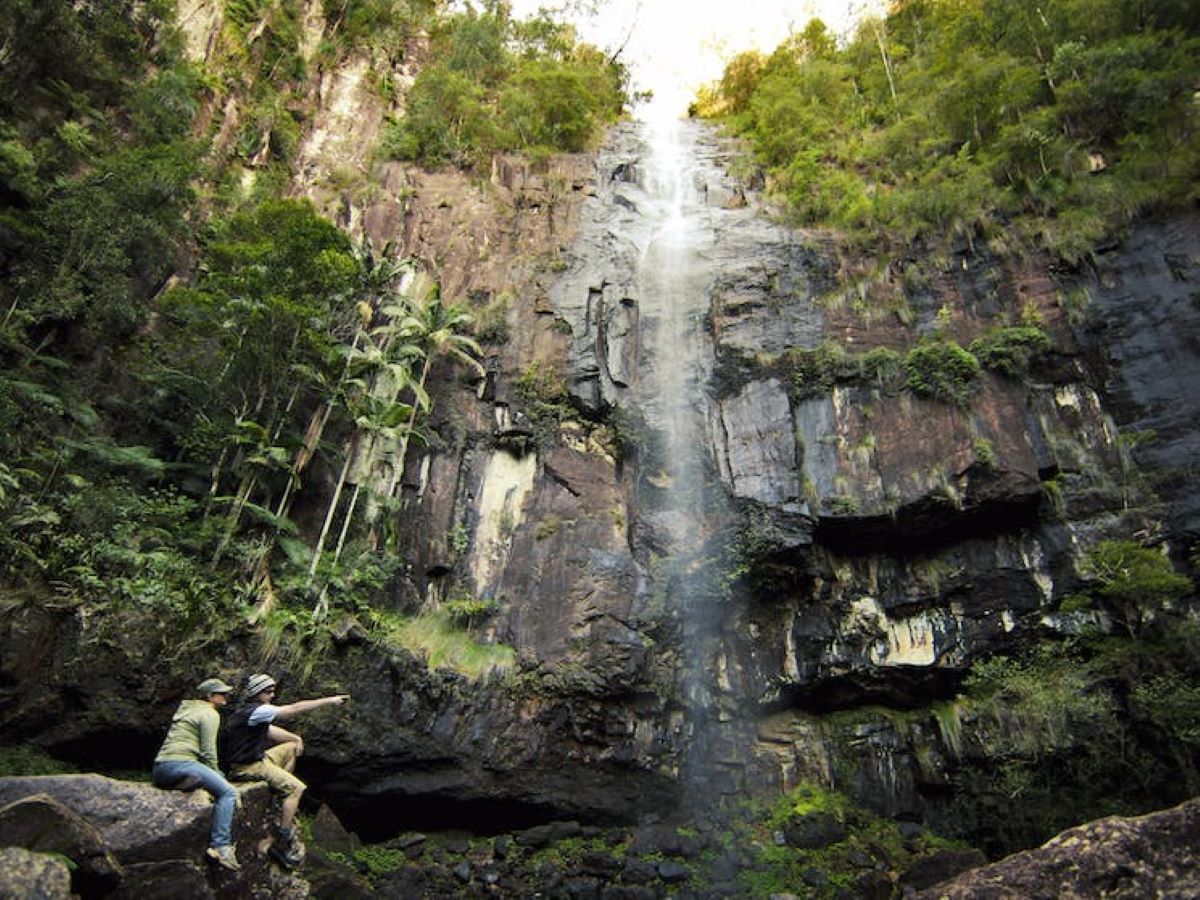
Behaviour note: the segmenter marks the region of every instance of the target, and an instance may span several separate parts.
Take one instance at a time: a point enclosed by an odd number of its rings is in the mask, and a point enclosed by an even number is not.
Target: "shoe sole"
[[[221,859],[220,855],[212,848],[206,850],[206,857],[211,860],[224,869],[231,871],[241,871],[241,866],[236,862],[232,865]]]

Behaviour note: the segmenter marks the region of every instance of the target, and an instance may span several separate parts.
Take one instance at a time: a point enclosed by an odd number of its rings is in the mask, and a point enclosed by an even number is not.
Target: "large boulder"
[[[204,790],[187,793],[163,791],[150,786],[91,774],[18,777],[0,779],[0,804],[5,805],[35,796],[47,797],[88,822],[117,859],[143,862],[197,856],[207,846],[212,805],[210,796]]]
[[[234,836],[242,869],[233,873],[205,860],[213,805],[207,792],[180,793],[92,774],[0,778],[0,845],[28,845],[62,854],[89,876],[72,886],[85,897],[106,895],[115,890],[115,896],[145,898],[203,898],[219,896],[297,898],[309,896],[307,882],[272,865],[264,853],[272,818],[271,799],[266,784],[255,783],[241,790],[241,804],[234,820]],[[57,823],[62,834],[53,835],[47,830]]]
[[[1173,808],[1137,817],[1112,817],[1091,822],[1064,832],[1039,848],[1017,853],[990,865],[976,868],[917,894],[921,900],[963,900],[967,898],[994,898],[998,900],[1056,900],[1061,897],[1092,897],[1123,898],[1200,896],[1200,797]]]
[[[18,847],[38,852],[58,854],[73,861],[76,866],[72,881],[80,893],[104,892],[115,887],[123,875],[122,866],[109,850],[101,833],[92,823],[49,795],[35,794],[0,807],[0,845]]]

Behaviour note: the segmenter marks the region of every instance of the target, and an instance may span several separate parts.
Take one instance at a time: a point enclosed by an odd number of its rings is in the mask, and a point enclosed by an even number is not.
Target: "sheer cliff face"
[[[1058,602],[1078,588],[1080,555],[1095,541],[1160,530],[1176,552],[1197,535],[1196,398],[1200,229],[1196,217],[1142,227],[1085,273],[1062,273],[1039,261],[1012,262],[966,246],[945,258],[863,259],[839,251],[832,236],[796,232],[773,223],[750,188],[727,173],[733,150],[700,126],[683,126],[672,145],[632,124],[616,128],[598,153],[537,164],[498,158],[484,178],[367,161],[385,109],[355,65],[318,81],[294,185],[348,230],[426,260],[447,295],[499,313],[508,338],[489,343],[485,382],[465,383],[449,367],[436,373],[433,439],[407,456],[399,531],[409,575],[394,604],[408,611],[462,594],[497,602],[480,633],[517,649],[518,671],[474,682],[374,646],[351,629],[339,636],[333,664],[357,700],[347,718],[306,728],[308,772],[351,821],[381,829],[415,823],[516,825],[568,816],[614,821],[672,809],[693,785],[712,793],[776,789],[803,777],[830,784],[890,813],[925,814],[927,790],[947,785],[953,760],[932,717],[910,716],[905,726],[868,708],[875,704],[919,710],[950,695],[972,660],[1037,637],[1106,622],[1096,612],[1059,613]],[[114,762],[135,765],[116,748],[132,734],[148,746],[158,733],[147,717],[154,690],[115,658],[71,656],[48,623],[23,616],[4,625],[6,642],[36,649],[17,668],[6,655],[3,678],[30,685],[27,703],[2,719],[58,749],[107,745]],[[887,378],[818,367],[798,381],[789,353],[826,349],[907,351],[921,336],[944,335],[964,346],[990,327],[1039,320],[1054,345],[1025,378],[982,373],[965,403],[926,398]],[[184,3],[190,46],[201,57],[216,33],[208,2]],[[1154,430],[1160,439],[1130,452],[1121,434]],[[1151,488],[1168,502],[1160,519],[1147,518]],[[236,132],[236,102],[230,102],[222,134]]]
[[[409,216],[408,241],[488,249],[477,267],[462,250],[448,270],[480,298],[511,290],[511,342],[496,349],[483,393],[458,392],[456,438],[410,463],[405,521],[417,595],[435,597],[457,586],[499,603],[487,634],[515,647],[524,662],[515,701],[455,710],[456,730],[504,734],[505,748],[455,742],[451,755],[474,772],[463,793],[585,815],[631,816],[679,798],[692,780],[716,791],[771,789],[803,777],[831,782],[888,813],[927,814],[926,793],[948,779],[952,758],[932,717],[902,727],[868,709],[873,704],[917,709],[950,696],[973,660],[1042,637],[1105,623],[1102,613],[1059,613],[1059,600],[1079,589],[1081,555],[1097,541],[1160,528],[1180,548],[1194,533],[1194,475],[1182,461],[1195,438],[1188,380],[1196,366],[1193,322],[1198,244],[1194,221],[1144,227],[1087,273],[1062,273],[1036,261],[1012,262],[965,245],[947,259],[880,262],[838,254],[831,239],[775,226],[726,170],[730,149],[701,128],[685,127],[674,176],[683,181],[664,193],[662,154],[650,132],[631,125],[616,130],[589,169],[496,167],[491,198],[509,202],[508,244],[435,223],[448,214],[422,175]],[[833,343],[858,355],[882,346],[903,353],[923,336],[940,335],[965,346],[989,328],[1037,320],[1053,343],[1024,378],[983,371],[965,403],[927,398],[883,378],[840,375],[815,384],[798,382],[779,359]],[[570,395],[574,413],[545,427],[535,393],[516,389],[534,365]],[[1147,516],[1155,472],[1175,479],[1177,500],[1159,520]],[[543,269],[501,255],[542,235]],[[1132,459],[1121,433],[1151,429],[1164,437]],[[474,705],[492,690],[459,686]],[[914,284],[904,271],[918,261],[927,277]],[[401,769],[418,757],[406,750],[390,758]],[[390,777],[401,794],[424,790]],[[842,710],[835,726],[819,714]]]

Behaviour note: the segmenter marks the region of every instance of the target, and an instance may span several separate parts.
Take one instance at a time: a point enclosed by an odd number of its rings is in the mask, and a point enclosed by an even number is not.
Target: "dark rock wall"
[[[692,151],[706,158],[708,200],[726,215],[716,226],[708,294],[713,377],[692,399],[708,412],[709,464],[738,513],[733,522],[695,521],[715,544],[737,542],[752,528],[771,532],[773,555],[758,561],[770,578],[743,578],[719,613],[711,686],[724,724],[714,765],[734,771],[729,790],[780,785],[818,774],[886,812],[918,814],[948,755],[932,719],[900,726],[862,714],[862,735],[818,736],[811,715],[881,704],[912,710],[952,696],[973,660],[1079,624],[1055,611],[1059,600],[1078,588],[1080,556],[1094,541],[1158,527],[1155,489],[1168,476],[1190,487],[1190,408],[1185,381],[1195,369],[1195,222],[1148,225],[1086,272],[1060,272],[1047,263],[1004,261],[966,247],[947,260],[925,260],[926,282],[906,288],[903,263],[838,258],[829,238],[787,231],[740,202],[746,191],[716,169],[729,148],[701,135]],[[634,767],[677,765],[695,731],[687,722],[680,653],[681,607],[662,568],[654,522],[655,435],[651,429],[640,453],[620,464],[586,438],[612,408],[642,413],[637,387],[655,367],[645,331],[657,326],[638,290],[636,264],[648,241],[642,134],[625,127],[601,151],[580,212],[578,237],[563,249],[565,268],[537,309],[571,331],[562,371],[580,418],[540,451],[504,554],[476,573],[476,589],[503,600],[494,635],[515,645],[542,677],[556,671],[555,688],[600,705],[615,752]],[[859,353],[881,346],[903,351],[934,330],[966,345],[986,328],[1040,319],[1055,345],[1026,379],[984,373],[969,407],[961,407],[888,387],[848,383],[798,398],[777,370],[754,359],[833,340]],[[1184,489],[1166,511],[1163,533],[1177,551],[1190,539],[1192,491]],[[1120,433],[1149,427],[1161,435],[1131,459]],[[626,730],[648,736],[631,745],[620,742]],[[627,694],[655,700],[629,708]],[[667,765],[650,748],[667,748]]]
[[[1092,361],[1108,412],[1121,430],[1147,438],[1136,443],[1132,458],[1151,472],[1160,495],[1171,498],[1169,514],[1173,532],[1194,539],[1200,527],[1200,494],[1197,490],[1200,441],[1195,422],[1200,418],[1200,386],[1195,362],[1200,355],[1200,221],[1193,215],[1162,223],[1150,223],[1138,229],[1127,241],[1099,255],[1094,273],[1081,284],[1090,300],[1079,322],[1079,339]]]

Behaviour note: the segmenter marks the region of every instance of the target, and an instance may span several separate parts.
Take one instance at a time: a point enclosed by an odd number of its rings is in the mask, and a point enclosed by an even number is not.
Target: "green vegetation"
[[[0,747],[0,778],[25,776],[71,774],[77,771],[74,767],[54,759],[37,748],[25,745]]]
[[[792,349],[787,353],[788,361],[792,369],[791,382],[794,395],[798,398],[814,397],[829,393],[838,382],[850,380],[859,376],[861,370],[852,354],[839,343],[827,339],[812,350]]]
[[[381,54],[402,55],[408,41],[418,36],[421,30],[432,17],[438,8],[439,0],[321,0],[322,11],[326,20],[325,39],[321,49],[326,58],[334,59],[352,49],[365,46]]]
[[[931,340],[923,342],[908,352],[904,362],[907,378],[907,387],[916,394],[953,403],[965,407],[969,405],[976,380],[980,372],[980,363],[974,356],[951,340]]]
[[[1016,326],[993,329],[971,342],[969,350],[982,367],[1014,378],[1026,375],[1032,362],[1040,355],[1049,351],[1052,345],[1049,335],[1038,326]]]
[[[375,879],[395,872],[403,868],[408,858],[403,850],[377,845],[365,845],[347,853],[336,851],[325,851],[333,861],[349,866],[362,872],[370,879]]]
[[[473,597],[467,596],[453,599],[446,602],[443,607],[451,623],[463,628],[470,628],[477,620],[485,618],[497,611],[498,603],[493,599],[477,599]]]
[[[1059,611],[1065,614],[1070,614],[1087,610],[1092,608],[1093,604],[1092,598],[1084,594],[1073,594],[1062,598],[1059,603]]]
[[[772,802],[749,801],[731,825],[728,840],[734,846],[749,849],[755,864],[741,872],[740,880],[748,896],[762,898],[795,893],[802,885],[804,897],[821,898],[890,894],[895,877],[930,851],[959,846],[928,831],[906,839],[896,823],[853,806],[843,795],[812,784],[799,784]],[[870,880],[864,860],[870,860],[889,873],[878,881]]]
[[[994,469],[996,465],[995,451],[991,443],[987,439],[977,437],[973,441],[973,448],[976,459],[980,466],[986,469]]]
[[[506,3],[488,0],[479,12],[472,7],[438,19],[430,32],[430,64],[422,69],[407,96],[405,116],[391,123],[382,143],[385,155],[429,164],[475,165],[501,150],[529,152],[539,156],[554,151],[581,151],[598,136],[601,127],[617,119],[625,101],[623,67],[593,47],[578,42],[571,27],[554,22],[544,13],[524,23],[511,19]]]
[[[663,895],[715,895],[764,898],[798,893],[815,900],[852,896],[891,896],[903,872],[928,855],[961,846],[927,831],[908,829],[851,805],[843,796],[810,784],[800,784],[774,800],[764,798],[716,801],[705,818],[692,827],[666,823],[634,829],[563,825],[559,836],[526,842],[521,835],[471,839],[436,835],[401,850],[402,841],[362,847],[349,853],[329,853],[334,862],[364,874],[381,893],[420,879],[428,893],[442,895],[462,891],[462,862],[478,870],[500,873],[508,892],[525,896],[551,894],[582,871],[606,893],[632,892],[639,888]],[[824,838],[805,840],[806,829],[814,822]]]
[[[6,367],[19,359],[26,371],[22,380],[38,383],[45,367],[127,338],[147,319],[150,297],[174,268],[177,253],[187,237],[197,153],[187,138],[201,91],[201,78],[182,58],[169,3],[77,5],[64,0],[15,0],[0,10],[0,43],[5,47],[0,71],[0,317],[0,348]]]
[[[1025,377],[1034,361],[1051,348],[1050,338],[1041,328],[1034,326],[995,328],[971,343],[969,350],[948,339],[926,339],[904,354],[886,347],[877,347],[865,352],[848,351],[840,343],[826,340],[813,349],[793,348],[777,357],[740,361],[743,366],[778,372],[789,377],[792,399],[799,400],[828,395],[837,386],[873,386],[893,392],[905,388],[920,396],[965,407],[969,406],[980,374],[984,368],[1015,378]]]
[[[515,384],[515,390],[522,403],[522,409],[532,429],[534,445],[539,448],[551,446],[556,439],[562,424],[578,415],[570,400],[566,384],[561,378],[548,368],[543,368],[540,362],[535,360],[521,374]]]
[[[471,336],[472,315],[442,292],[423,264],[353,241],[306,202],[282,198],[299,145],[312,71],[357,51],[388,75],[417,35],[428,30],[446,65],[486,94],[486,112],[515,137],[494,146],[576,148],[623,105],[622,71],[547,17],[512,22],[503,3],[452,15],[437,0],[323,0],[324,34],[311,57],[299,0],[230,0],[205,67],[188,62],[171,0],[118,4],[15,0],[0,9],[0,418],[0,584],[10,598],[96,612],[94,634],[178,661],[206,640],[223,640],[250,621],[266,655],[307,669],[329,649],[328,636],[308,621],[364,615],[399,575],[398,489],[409,446],[427,438],[431,378],[457,364],[478,372],[482,350]],[[501,296],[477,334],[502,341],[508,296]],[[236,128],[221,128],[223,108],[238,110]],[[449,611],[468,625],[486,611]]]
[[[887,347],[877,347],[861,353],[850,351],[836,341],[826,340],[813,349],[791,348],[776,359],[758,360],[755,364],[778,370],[789,379],[792,398],[799,400],[826,395],[839,385],[869,385],[891,389],[898,387],[901,383],[899,376],[903,374],[903,355]]]
[[[516,665],[516,655],[513,649],[504,645],[479,643],[460,625],[461,619],[453,610],[443,607],[411,617],[402,617],[376,610],[370,612],[371,629],[385,645],[403,648],[425,658],[430,670],[449,669],[471,677],[481,677],[493,672],[504,672]]]
[[[1193,5],[1175,2],[1136,3],[1129,0],[1071,0],[1048,7],[1025,0],[915,0],[891,5],[885,18],[867,18],[841,47],[818,19],[792,35],[769,55],[746,51],[729,62],[719,82],[701,91],[692,109],[695,114],[720,118],[748,140],[795,222],[835,226],[865,242],[926,240],[932,244],[980,236],[1002,250],[1047,249],[1070,261],[1078,260],[1132,217],[1150,209],[1188,206],[1196,200],[1200,159],[1194,91],[1200,69],[1200,19]]]
[[[728,600],[737,582],[746,580],[758,590],[769,592],[790,581],[792,576],[790,567],[774,559],[787,547],[786,537],[772,521],[768,512],[756,505],[750,505],[741,512],[736,528],[716,555],[687,565],[696,575],[710,569],[711,577],[698,579],[701,584],[706,580],[716,585],[720,599]]]
[[[1088,563],[1097,587],[1095,592],[1109,607],[1120,624],[1133,636],[1138,635],[1155,616],[1170,608],[1174,602],[1192,592],[1194,587],[1190,579],[1174,571],[1169,559],[1160,550],[1129,541],[1101,541],[1088,555]]]
[[[991,852],[1005,852],[1039,843],[1068,825],[1110,814],[1134,814],[1181,800],[1200,789],[1200,715],[1196,711],[1200,628],[1169,610],[1170,603],[1192,588],[1189,580],[1173,572],[1167,558],[1155,549],[1127,542],[1101,541],[1086,558],[1092,577],[1086,591],[1061,599],[1061,612],[1108,609],[1127,634],[1111,636],[1098,629],[1064,641],[1041,645],[1018,657],[997,657],[976,663],[954,708],[957,736],[949,745],[960,758],[955,774],[956,804],[962,811],[961,835]]]

